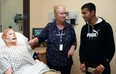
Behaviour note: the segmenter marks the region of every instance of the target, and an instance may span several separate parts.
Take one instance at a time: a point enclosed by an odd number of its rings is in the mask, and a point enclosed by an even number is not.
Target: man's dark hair
[[[92,10],[95,11],[96,14],[96,6],[92,3],[88,3],[84,4],[81,8],[82,9],[87,8],[91,13]]]

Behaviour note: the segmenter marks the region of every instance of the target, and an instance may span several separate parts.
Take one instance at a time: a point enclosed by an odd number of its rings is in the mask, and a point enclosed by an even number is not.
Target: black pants
[[[47,64],[50,69],[54,69],[61,72],[61,74],[70,74],[71,69],[72,65],[64,66],[58,66],[52,65],[47,63]]]
[[[102,74],[111,74],[111,72],[106,70],[107,69],[105,69]],[[86,72],[86,74],[91,74],[93,73]]]

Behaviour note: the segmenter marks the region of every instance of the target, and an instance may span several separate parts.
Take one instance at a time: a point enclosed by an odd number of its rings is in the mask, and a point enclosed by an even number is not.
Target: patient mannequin
[[[47,72],[51,71],[52,70],[48,68],[48,66],[38,60],[35,61],[32,56],[33,51],[32,50],[29,46],[18,46],[17,43],[17,38],[15,34],[14,30],[10,29],[7,29],[3,32],[2,37],[3,39],[6,44],[6,47],[2,49],[0,49],[0,74],[48,74]],[[57,71],[54,73],[53,71],[53,74],[58,74],[60,74],[60,72],[57,73]]]

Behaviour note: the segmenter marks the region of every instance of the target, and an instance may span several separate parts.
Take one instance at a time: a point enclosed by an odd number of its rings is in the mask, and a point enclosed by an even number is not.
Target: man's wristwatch
[[[106,68],[101,64],[99,65],[103,68]]]

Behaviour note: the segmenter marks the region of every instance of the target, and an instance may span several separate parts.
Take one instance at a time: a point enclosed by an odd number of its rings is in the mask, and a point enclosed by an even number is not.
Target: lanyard
[[[65,34],[64,35],[63,30],[58,30],[58,34],[55,34],[60,37],[60,42],[62,43],[63,34],[64,36]]]
[[[61,43],[62,41],[62,37],[64,34],[63,35],[63,30],[59,30],[58,33],[59,31],[60,41]]]

